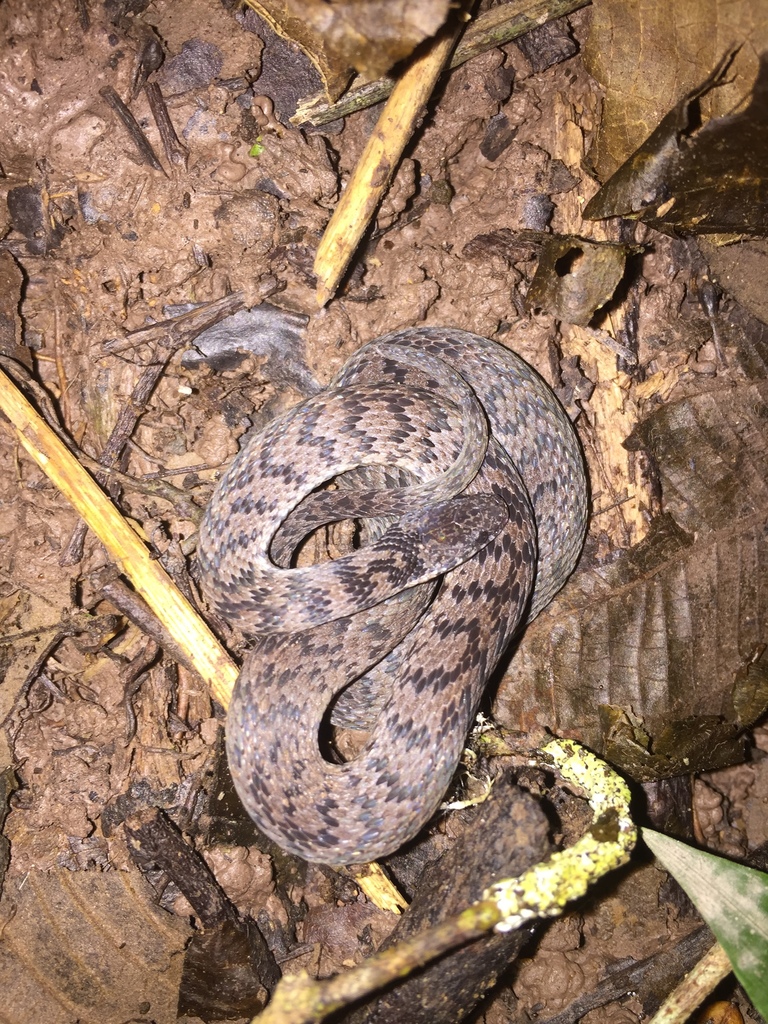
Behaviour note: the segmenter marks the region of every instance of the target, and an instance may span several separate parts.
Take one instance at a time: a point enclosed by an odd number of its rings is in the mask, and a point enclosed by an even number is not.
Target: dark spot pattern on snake
[[[583,543],[587,514],[587,489],[583,458],[573,427],[548,386],[523,360],[497,343],[453,329],[419,328],[376,339],[353,355],[327,390],[298,405],[250,438],[218,485],[201,526],[199,553],[206,597],[219,613],[256,639],[244,662],[227,717],[227,752],[236,789],[253,820],[283,848],[311,860],[332,864],[371,860],[391,852],[416,833],[433,814],[451,781],[488,678],[517,631],[549,602],[573,569]],[[324,523],[358,518],[365,543],[351,553],[318,565],[290,569],[291,554],[303,537]],[[330,706],[335,723],[372,730],[360,755],[342,765],[327,762],[319,749],[318,733]]]

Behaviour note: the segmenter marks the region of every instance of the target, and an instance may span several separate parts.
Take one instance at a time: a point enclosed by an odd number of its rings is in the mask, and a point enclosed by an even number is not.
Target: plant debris
[[[661,121],[658,127],[585,206],[584,217],[590,220],[616,216],[639,218],[660,230],[694,233],[728,233],[765,236],[768,227],[768,56],[763,58],[745,110],[730,115],[712,118],[702,125],[701,98],[723,82],[736,52],[727,53],[707,79],[683,98]]]
[[[522,639],[488,704],[510,732],[479,727],[450,804],[520,785],[530,807],[552,788],[548,774],[530,766],[530,748],[547,729],[611,751],[639,777],[687,773],[648,784],[676,795],[679,826],[732,856],[755,857],[767,839],[768,737],[758,723],[744,763],[744,733],[766,703],[765,415],[768,350],[764,253],[732,245],[730,274],[708,269],[701,238],[681,239],[635,221],[584,222],[580,215],[595,186],[582,170],[591,140],[605,179],[740,38],[747,38],[724,82],[701,97],[702,123],[738,114],[755,78],[743,69],[762,49],[757,4],[715,4],[709,21],[686,6],[578,0],[528,0],[479,12],[417,128],[372,229],[360,244],[338,296],[318,312],[313,264],[322,233],[373,129],[376,114],[324,104],[320,128],[291,126],[292,104],[321,88],[319,74],[297,46],[270,33],[252,10],[209,0],[0,4],[5,72],[1,75],[0,360],[118,520],[120,543],[109,553],[89,529],[69,565],[79,515],[23,449],[34,418],[16,435],[5,418],[0,426],[0,755],[13,772],[4,774],[0,970],[5,1012],[19,1024],[142,1019],[171,1024],[182,1006],[211,1017],[225,1011],[216,986],[234,949],[235,973],[246,964],[256,928],[282,973],[322,977],[368,958],[397,923],[396,913],[373,905],[369,883],[288,857],[256,832],[233,796],[222,754],[221,713],[191,659],[119,574],[135,544],[168,594],[198,602],[194,531],[214,483],[249,431],[330,379],[362,342],[408,326],[439,324],[474,331],[513,347],[556,388],[575,421],[590,469],[591,529],[578,575]],[[644,1019],[692,962],[701,924],[653,863],[638,863],[531,942],[510,972],[502,955],[450,977],[457,1004],[468,1008],[482,987],[488,1024]],[[525,812],[491,819],[493,802],[437,815],[430,828],[383,866],[400,889],[390,908],[413,900],[430,917],[470,863],[486,863],[499,848],[523,849],[541,834]],[[196,875],[182,857],[181,879],[152,863],[142,875],[131,857],[125,822],[158,809],[236,908],[241,924],[203,925],[206,906],[179,891]],[[544,242],[555,247],[544,278],[582,244],[618,247],[596,283],[576,259],[587,301],[526,312]],[[248,639],[210,619],[222,660],[205,670],[223,703]],[[347,522],[309,537],[301,559],[328,559],[356,540]],[[163,169],[145,161],[99,90],[110,87],[131,113]],[[556,792],[549,823],[568,841],[584,831],[583,807]],[[582,56],[591,31],[590,51],[602,48],[606,111]],[[562,19],[519,47],[509,39],[549,18]],[[414,980],[438,1007],[445,972],[431,989],[427,971]],[[363,739],[351,729],[338,740],[349,757]],[[101,457],[108,492],[92,483]]]
[[[448,0],[429,0],[413,5],[382,2],[361,4],[350,0],[329,5],[318,0],[246,0],[276,33],[298,44],[319,70],[329,102],[338,99],[356,70],[372,80],[381,76],[397,63],[408,57],[418,45],[435,34],[444,22],[449,9]]]
[[[627,256],[638,251],[637,247],[605,242],[596,242],[573,236],[550,236],[543,237],[537,269],[526,296],[526,307],[533,311],[543,310],[558,319],[576,325],[587,326],[598,310],[610,300],[623,276]]]

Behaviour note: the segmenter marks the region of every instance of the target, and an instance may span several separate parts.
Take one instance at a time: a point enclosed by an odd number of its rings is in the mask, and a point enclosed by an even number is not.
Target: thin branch
[[[95,482],[7,376],[0,370],[0,408],[12,423],[19,441],[37,464],[85,520],[105,546],[114,560],[179,644],[188,651],[197,671],[210,688],[214,697],[226,708],[239,671],[210,630],[175,585],[158,561],[152,558],[146,546]]]
[[[606,764],[571,740],[554,740],[541,751],[545,761],[552,763],[563,779],[586,792],[593,811],[593,825],[574,846],[556,853],[517,877],[497,882],[486,890],[481,899],[447,920],[375,955],[353,970],[326,980],[314,980],[306,974],[285,977],[278,985],[271,1003],[256,1020],[261,1024],[315,1024],[331,1013],[391,983],[450,950],[477,939],[491,931],[508,932],[536,918],[559,916],[569,901],[583,896],[589,886],[609,871],[627,862],[637,837],[629,812],[630,793],[625,783]]]
[[[452,70],[486,51],[508,42],[549,21],[556,19],[588,5],[592,0],[517,0],[491,9],[470,24],[447,66]],[[333,104],[328,104],[324,93],[305,98],[290,121],[298,126],[319,126],[372,106],[388,98],[396,84],[394,79],[385,77],[376,81],[354,87]]]
[[[398,81],[359,160],[326,228],[317,250],[313,268],[317,278],[317,302],[321,307],[333,296],[354,253],[380,203],[399,164],[403,151],[423,113],[423,109],[464,26],[460,18],[460,12],[456,12],[450,26],[435,38],[425,54],[416,58]]]

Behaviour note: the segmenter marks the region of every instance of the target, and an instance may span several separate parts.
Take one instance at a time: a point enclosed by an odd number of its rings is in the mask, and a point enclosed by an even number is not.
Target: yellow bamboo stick
[[[159,562],[151,557],[145,544],[104,493],[16,387],[8,376],[0,370],[0,408],[12,423],[21,444],[46,475],[64,495],[103,543],[121,571],[130,581],[171,635],[188,653],[190,660],[218,702],[227,707],[239,671],[207,626],[172,581]]]
[[[426,53],[415,60],[397,83],[355,168],[320,241],[314,263],[314,271],[317,279],[316,299],[321,308],[333,296],[346,269],[396,170],[400,159],[458,37],[464,26],[460,19],[457,27],[438,36]]]
[[[226,709],[229,704],[239,670],[203,620],[180,592],[158,561],[151,558],[144,543],[92,478],[41,417],[4,372],[0,369],[0,409],[10,420],[23,447],[51,481],[63,494],[102,542],[121,571],[130,581],[174,639],[187,653],[190,662],[209,688],[215,699]],[[405,906],[406,902],[376,863],[368,866],[376,881],[371,880],[366,891],[373,902],[384,909],[391,909],[394,905]]]

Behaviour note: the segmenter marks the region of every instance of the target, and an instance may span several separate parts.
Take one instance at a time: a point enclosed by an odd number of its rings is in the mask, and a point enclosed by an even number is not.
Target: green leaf
[[[660,833],[644,828],[642,834],[647,845],[686,892],[726,952],[736,975],[758,1011],[764,1018],[768,1019],[768,874],[691,847]]]

